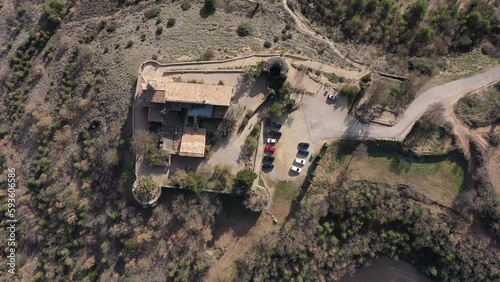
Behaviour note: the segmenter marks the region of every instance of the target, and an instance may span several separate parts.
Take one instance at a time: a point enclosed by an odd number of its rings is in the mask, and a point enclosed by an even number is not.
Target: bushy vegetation
[[[187,0],[183,1],[181,5],[181,9],[184,11],[186,11],[190,9],[192,5],[190,1],[191,0]]]
[[[339,94],[347,97],[349,104],[352,104],[355,100],[357,96],[360,92],[360,88],[356,85],[352,84],[349,84],[344,86],[340,89]]]
[[[137,186],[134,192],[135,192],[137,196],[141,198],[142,200],[147,201],[153,199],[155,195],[158,190],[158,186],[157,185],[151,176],[144,176],[138,180]]]
[[[331,191],[326,200],[305,205],[282,230],[278,240],[279,244],[264,243],[255,248],[253,255],[240,260],[237,265],[239,281],[255,280],[292,279],[317,281],[331,277],[340,277],[371,260],[383,256],[410,261],[422,272],[437,281],[463,281],[467,280],[482,281],[493,281],[499,278],[498,268],[500,264],[496,258],[496,251],[474,241],[472,236],[462,233],[460,224],[452,217],[435,215],[420,206],[412,200],[406,199],[399,190],[387,185],[361,181],[359,182],[348,181],[328,189]]]
[[[404,55],[422,55],[429,56],[435,54],[441,55],[458,50],[469,50],[494,33],[493,27],[497,24],[492,3],[484,0],[475,0],[460,8],[458,3],[443,3],[431,9],[427,0],[418,0],[402,10],[396,0],[358,0],[354,1],[342,0],[330,1],[298,0],[302,13],[308,17],[333,29],[340,28],[345,41],[351,40],[374,43],[392,52]]]
[[[208,15],[215,13],[216,10],[219,4],[219,0],[204,0],[204,4],[203,8],[205,13],[210,14]]]
[[[55,24],[59,24],[66,13],[68,8],[66,0],[49,0],[44,3],[44,11],[46,15],[49,20],[50,21]]]
[[[236,31],[239,36],[242,37],[248,36],[252,34],[254,29],[252,24],[248,22],[243,22],[238,26]]]
[[[160,15],[161,9],[158,7],[153,8],[149,9],[144,12],[144,18],[146,19],[150,19],[155,18]]]
[[[488,126],[500,122],[500,83],[497,83],[497,85],[480,94],[471,94],[461,98],[455,106],[455,112],[467,125],[474,127],[479,127]]]
[[[258,176],[254,172],[249,169],[243,169],[239,171],[238,172],[234,180],[234,184],[235,188],[239,193],[248,195],[251,190],[254,181],[257,177]]]
[[[169,155],[163,150],[158,149],[154,148],[150,148],[145,155],[144,159],[147,165],[152,166],[168,166],[169,164]]]
[[[173,27],[175,25],[176,21],[176,19],[174,18],[169,18],[167,22],[167,27]]]

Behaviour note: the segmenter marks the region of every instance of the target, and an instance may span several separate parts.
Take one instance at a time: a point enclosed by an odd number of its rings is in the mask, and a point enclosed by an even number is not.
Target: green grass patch
[[[446,205],[451,205],[456,196],[461,192],[465,185],[465,179],[466,163],[462,156],[454,151],[448,154],[433,156],[416,156],[403,150],[403,146],[399,143],[391,142],[379,142],[371,141],[365,143],[365,150],[359,150],[361,142],[357,141],[338,141],[331,145],[315,171],[314,186],[319,187],[330,187],[337,177],[347,170],[347,178],[355,180],[366,180],[392,184],[405,184],[432,199]]]
[[[299,193],[300,191],[300,185],[294,182],[290,181],[280,181],[276,183],[275,187],[275,191],[273,196],[273,200],[283,200],[290,201],[294,200]]]

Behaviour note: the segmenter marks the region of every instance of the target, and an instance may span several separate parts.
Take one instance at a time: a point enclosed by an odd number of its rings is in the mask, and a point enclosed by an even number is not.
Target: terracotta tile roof
[[[205,104],[221,106],[229,106],[233,92],[233,87],[224,85],[195,84],[193,83],[179,83],[174,82],[166,84],[166,98],[167,102],[181,102],[188,103]]]
[[[204,104],[220,106],[229,106],[230,104],[233,93],[233,87],[225,85],[198,84],[194,83],[185,83],[173,82],[169,77],[140,76],[140,80],[141,88],[145,91],[154,91],[151,101],[155,103],[176,102],[198,104]]]
[[[206,131],[205,129],[200,129],[196,130],[188,130],[182,135],[179,153],[180,156],[195,157],[204,157],[205,153]]]
[[[165,103],[166,97],[166,91],[164,90],[153,90],[153,94],[151,98],[151,102],[156,103]]]

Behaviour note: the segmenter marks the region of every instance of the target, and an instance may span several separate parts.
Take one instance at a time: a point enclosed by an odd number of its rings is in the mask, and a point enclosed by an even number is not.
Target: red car
[[[273,146],[268,145],[266,146],[265,147],[265,151],[271,152],[275,152],[275,147]]]

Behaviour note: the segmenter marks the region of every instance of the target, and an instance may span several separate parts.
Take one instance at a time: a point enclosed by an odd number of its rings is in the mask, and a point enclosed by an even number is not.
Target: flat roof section
[[[179,156],[193,157],[197,157],[201,158],[205,156],[206,129],[199,129],[195,130],[193,129],[189,129],[182,135],[181,142],[179,152]]]

